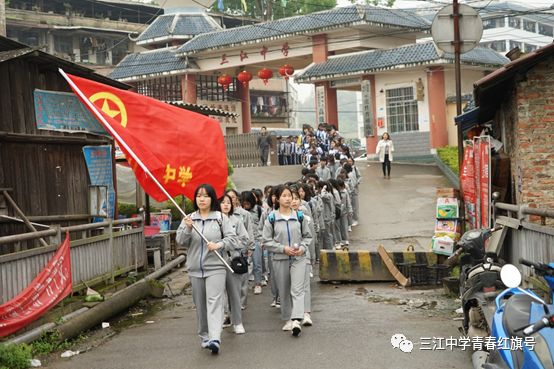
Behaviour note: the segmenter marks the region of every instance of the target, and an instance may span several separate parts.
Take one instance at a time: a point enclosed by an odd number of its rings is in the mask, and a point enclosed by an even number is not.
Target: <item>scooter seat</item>
[[[529,325],[531,305],[531,302],[534,301],[530,296],[522,294],[516,294],[509,298],[505,305],[503,317],[503,324],[509,337],[513,337],[517,336],[520,337],[524,337],[523,330],[514,331]]]

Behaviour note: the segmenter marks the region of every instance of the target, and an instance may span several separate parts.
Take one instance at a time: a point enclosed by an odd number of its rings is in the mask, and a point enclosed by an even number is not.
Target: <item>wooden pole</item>
[[[6,200],[8,201],[15,211],[23,221],[28,228],[33,232],[37,232],[37,230],[31,223],[22,211],[17,205],[6,190],[2,191],[2,192]],[[40,242],[42,246],[48,246],[48,244],[43,238],[39,238],[39,242]]]

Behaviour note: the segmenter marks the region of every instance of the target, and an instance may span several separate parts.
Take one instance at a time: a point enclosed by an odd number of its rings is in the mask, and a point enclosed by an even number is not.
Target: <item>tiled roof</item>
[[[204,115],[208,115],[230,117],[234,117],[238,116],[238,114],[221,109],[215,108],[205,105],[186,103],[182,101],[168,101],[167,103],[181,108],[199,113]]]
[[[121,80],[131,80],[140,78],[146,76],[152,76],[156,75],[182,72],[187,69],[187,64],[185,59],[178,57],[175,52],[176,47],[165,48],[127,55],[116,67],[109,76],[114,79]],[[189,63],[189,68],[193,67]]]
[[[452,63],[454,59],[454,54],[444,54],[441,56],[435,47],[433,42],[425,42],[387,50],[379,50],[362,52],[341,56],[333,57],[324,63],[314,64],[304,70],[304,72],[294,77],[296,82],[307,82],[311,80],[329,78],[347,75],[354,75],[392,69],[398,67],[407,67],[425,64],[435,63]],[[507,63],[509,60],[490,49],[478,47],[471,51],[462,55],[461,60],[463,64],[483,65],[494,67],[501,66]]]
[[[189,39],[199,34],[220,30],[222,30],[218,23],[206,14],[200,13],[188,14],[178,13],[164,15],[157,17],[142,33],[137,39],[137,45],[144,45],[152,42],[167,41],[173,39]]]
[[[354,5],[352,6],[336,8],[329,10],[251,25],[223,30],[199,35],[182,46],[179,51],[185,53],[191,53],[203,50],[220,48],[240,44],[254,43],[266,40],[280,38],[296,34],[302,34],[308,32],[315,32],[327,29],[343,27],[354,24],[384,26],[410,29],[415,30],[428,30],[431,25],[428,21],[410,12],[399,9],[388,9],[364,5]]]

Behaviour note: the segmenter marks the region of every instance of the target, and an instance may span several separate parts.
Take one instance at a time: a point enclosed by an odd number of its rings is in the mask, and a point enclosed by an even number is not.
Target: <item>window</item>
[[[229,101],[237,99],[237,82],[236,78],[233,78],[231,83],[226,90],[217,83],[217,76],[213,76],[199,75],[197,78],[197,97],[199,100],[220,101]]]
[[[554,27],[550,25],[542,24],[544,23],[539,23],[539,25],[538,30],[539,34],[552,37],[554,36]]]
[[[496,40],[498,41],[484,42],[480,44],[480,45],[484,47],[489,48],[495,51],[500,52],[505,52],[506,50],[506,44],[504,40]]]
[[[483,22],[483,28],[486,29],[500,28],[505,26],[505,20],[504,18],[500,18],[498,19],[484,19]]]
[[[418,116],[418,109],[417,102],[414,97],[414,87],[406,87],[404,88],[390,89],[386,90],[386,98],[387,112],[388,128],[391,133],[398,132],[415,131],[419,131]]]
[[[530,44],[528,44],[526,43],[524,47],[524,52],[527,53],[535,51],[538,47],[538,46]]]
[[[163,101],[182,101],[181,86],[181,80],[180,76],[168,76],[170,77],[165,77],[137,82],[137,92],[144,95]]]
[[[70,37],[55,35],[54,38],[54,47],[55,51],[60,53],[71,54],[73,53],[72,38]]]
[[[523,29],[529,32],[531,32],[535,33],[536,31],[536,22],[530,21],[524,19],[523,22]]]
[[[511,50],[517,47],[521,50],[523,51],[523,44],[520,42],[515,41],[511,40],[510,39],[509,45],[510,43],[510,50]]]
[[[521,28],[521,20],[520,18],[512,17],[514,18],[509,18],[509,27],[519,29]]]

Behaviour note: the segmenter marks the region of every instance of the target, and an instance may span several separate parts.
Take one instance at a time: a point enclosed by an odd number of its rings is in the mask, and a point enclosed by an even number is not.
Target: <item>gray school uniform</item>
[[[332,249],[335,242],[333,228],[334,228],[335,212],[335,202],[333,194],[330,192],[322,192],[321,197],[323,204],[324,208],[323,215],[324,222],[324,226],[322,230],[322,247],[327,250]]]
[[[353,215],[352,217],[354,222],[358,222],[359,218],[359,200],[358,196],[359,192],[359,185],[361,182],[361,178],[362,178],[357,167],[356,166],[352,166],[352,172],[351,172],[353,179],[354,189],[352,193],[351,199],[352,201]]]
[[[336,179],[336,172],[338,167],[340,167],[340,163],[334,162],[334,164],[328,164],[328,169],[329,167],[331,177],[332,179]]]
[[[309,245],[309,253],[307,257],[309,256],[309,263],[311,264],[315,262],[315,245],[316,243],[314,213],[313,215],[312,209],[309,203],[303,200],[302,200],[300,209],[308,218],[308,223],[310,227],[310,231],[312,236],[312,240]]]
[[[236,207],[238,208],[234,208],[234,213],[241,218],[247,232],[249,236],[250,241],[248,249],[253,251],[255,246],[254,240],[254,236],[253,223],[251,219],[250,212],[241,207]],[[241,306],[247,306],[248,290],[248,281],[249,273],[241,274]]]
[[[332,193],[336,204],[339,204],[341,211],[341,217],[339,217],[339,219],[334,218],[333,227],[332,227],[334,242],[336,244],[340,243],[342,240],[340,228],[340,224],[342,215],[344,212],[341,195],[340,196],[339,191],[333,188]]]
[[[229,304],[229,309],[231,313],[231,321],[233,325],[237,325],[242,324],[241,295],[241,288],[243,276],[248,274],[238,274],[227,271],[226,282],[226,287]],[[228,253],[229,258],[240,256],[240,253],[245,254],[251,242],[250,238],[242,221],[242,218],[238,215],[233,214],[229,218],[232,227],[236,234],[239,247],[235,249],[232,253]]]
[[[269,251],[274,252],[273,259],[275,276],[280,295],[281,303],[281,319],[287,321],[291,319],[295,319],[302,320],[304,313],[305,284],[306,254],[309,250],[309,245],[312,239],[308,222],[305,216],[301,225],[296,212],[292,212],[290,218],[286,219],[281,215],[279,211],[273,211],[274,221],[270,223],[270,219],[265,220],[262,237],[264,247]],[[290,257],[284,253],[285,246],[294,247],[295,244],[305,252],[302,256]]]
[[[340,227],[341,237],[343,241],[348,241],[348,219],[349,215],[352,211],[350,196],[346,188],[341,191],[341,202],[342,200],[341,208]]]
[[[204,340],[208,339],[221,341],[221,335],[224,311],[224,297],[225,293],[226,267],[214,253],[219,252],[224,255],[228,252],[234,252],[238,246],[237,238],[228,217],[219,212],[210,212],[204,220],[197,211],[190,214],[195,226],[209,241],[222,244],[224,248],[212,252],[207,250],[207,245],[196,231],[188,229],[183,221],[177,230],[176,241],[188,248],[186,265],[191,282],[193,293],[193,300],[196,306],[197,324],[197,333]]]
[[[315,256],[318,261],[319,259],[320,251],[323,247],[323,232],[325,231],[324,214],[324,206],[323,201],[320,194],[318,194],[312,198],[313,202],[314,202],[317,216],[316,217],[316,231],[317,237],[315,250],[316,254]]]
[[[279,293],[275,276],[273,265],[273,253],[268,250],[268,264],[270,283],[272,296],[275,301],[279,298]],[[265,222],[268,216],[268,215],[274,210],[270,208],[266,208],[262,213],[259,224],[259,231],[262,235]],[[263,238],[262,240],[262,247],[263,245]]]
[[[328,167],[325,166],[325,167],[318,166],[315,172],[319,179],[323,181],[328,181],[330,178],[331,180],[331,172]]]

